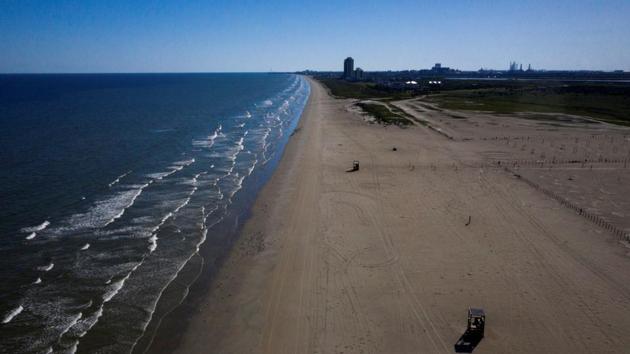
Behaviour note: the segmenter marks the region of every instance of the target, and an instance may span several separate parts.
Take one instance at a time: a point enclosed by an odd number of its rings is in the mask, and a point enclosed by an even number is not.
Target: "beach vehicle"
[[[468,334],[475,335],[482,337],[484,336],[485,322],[485,313],[483,309],[477,308],[468,308],[468,322],[466,331]]]
[[[483,309],[475,308],[468,308],[467,329],[454,345],[455,352],[460,353],[472,353],[475,348],[480,342],[484,336],[485,322],[485,313]]]
[[[354,160],[351,169],[346,170],[346,172],[354,172],[359,170],[359,162],[358,160]]]

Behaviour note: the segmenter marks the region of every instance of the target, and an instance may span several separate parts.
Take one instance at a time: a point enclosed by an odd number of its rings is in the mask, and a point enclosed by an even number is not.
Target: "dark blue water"
[[[123,75],[0,75],[0,262],[0,352],[69,352],[82,351],[123,352],[131,350],[151,319],[162,292],[191,258],[198,255],[200,244],[213,242],[213,229],[234,206],[232,202],[241,190],[258,190],[245,187],[278,157],[308,98],[309,88],[305,79],[294,75],[244,74],[131,74]]]

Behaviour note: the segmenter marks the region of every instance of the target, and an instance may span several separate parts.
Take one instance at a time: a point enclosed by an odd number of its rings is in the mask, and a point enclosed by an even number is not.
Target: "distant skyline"
[[[322,1],[301,3],[296,1],[114,1],[54,1],[0,0],[0,73],[67,72],[218,72],[328,70],[342,71],[344,59],[349,56],[355,58],[355,65],[367,71],[431,68],[437,61],[448,67],[464,70],[477,70],[481,67],[506,70],[512,60],[535,69],[602,70],[630,70],[630,0],[603,1],[558,0],[550,1]]]

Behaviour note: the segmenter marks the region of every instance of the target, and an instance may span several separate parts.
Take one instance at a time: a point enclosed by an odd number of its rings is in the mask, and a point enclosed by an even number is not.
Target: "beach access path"
[[[487,316],[486,335],[473,352],[477,353],[553,353],[624,352],[630,348],[630,252],[616,238],[501,169],[484,167],[471,145],[452,141],[420,125],[406,129],[367,124],[360,115],[347,109],[350,101],[332,98],[318,82],[309,79],[312,91],[300,123],[290,141],[277,170],[259,195],[241,238],[219,274],[208,297],[190,321],[177,352],[184,353],[450,353],[466,327],[466,313],[468,306],[485,308]],[[345,173],[355,159],[360,161],[359,172]]]

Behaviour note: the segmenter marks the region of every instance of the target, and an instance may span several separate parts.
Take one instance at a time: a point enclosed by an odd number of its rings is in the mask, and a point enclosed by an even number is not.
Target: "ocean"
[[[150,341],[147,329],[155,330],[160,317],[182,301],[200,269],[217,266],[228,251],[256,195],[272,173],[311,93],[308,83],[302,76],[287,74],[66,74],[62,75],[0,75],[0,273],[0,353],[132,352],[141,340]],[[174,283],[178,285],[165,303],[162,299]],[[182,269],[194,269],[182,277]]]

